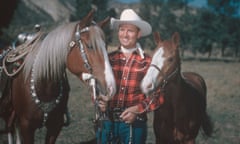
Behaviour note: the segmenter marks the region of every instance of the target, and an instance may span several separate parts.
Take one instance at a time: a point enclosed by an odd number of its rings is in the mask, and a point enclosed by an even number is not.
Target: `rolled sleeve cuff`
[[[140,114],[141,113],[153,111],[160,107],[164,102],[164,96],[162,95],[157,96],[153,97],[153,99],[148,98],[143,101],[142,102],[138,104],[138,109]]]
[[[142,102],[139,104],[138,105],[139,114],[140,112],[141,114],[147,112],[148,110],[147,111],[148,107],[147,109],[148,105],[144,100],[143,102]]]

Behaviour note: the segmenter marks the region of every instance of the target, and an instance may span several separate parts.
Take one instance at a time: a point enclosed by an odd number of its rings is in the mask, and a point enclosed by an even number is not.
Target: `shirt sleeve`
[[[145,99],[141,102],[138,104],[139,111],[140,113],[149,112],[153,111],[160,107],[164,102],[164,96],[163,92],[160,91],[160,89],[158,90],[151,95],[146,97],[146,99]]]

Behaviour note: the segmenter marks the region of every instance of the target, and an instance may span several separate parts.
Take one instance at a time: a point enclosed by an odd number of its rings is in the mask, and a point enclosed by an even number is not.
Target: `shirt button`
[[[126,80],[126,77],[123,77],[124,80]]]
[[[124,90],[124,87],[120,88],[123,90]]]

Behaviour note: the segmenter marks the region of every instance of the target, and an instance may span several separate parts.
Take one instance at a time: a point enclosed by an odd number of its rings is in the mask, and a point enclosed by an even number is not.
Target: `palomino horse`
[[[49,33],[44,37],[37,34],[40,38],[31,44],[27,54],[23,61],[24,67],[16,74],[11,77],[11,81],[8,88],[4,93],[3,97],[10,97],[13,109],[8,119],[16,123],[20,131],[21,141],[25,144],[34,144],[34,133],[36,129],[45,126],[47,130],[45,141],[46,144],[54,144],[64,123],[64,112],[65,112],[68,100],[68,95],[70,90],[66,72],[66,68],[72,73],[82,80],[82,73],[89,73],[96,81],[96,90],[99,95],[106,95],[107,99],[113,96],[116,90],[115,81],[109,61],[106,47],[104,34],[102,30],[99,26],[109,21],[109,18],[98,24],[91,24],[94,11],[92,11],[80,21],[66,24],[60,26]],[[3,62],[6,66],[7,60],[12,58],[8,57]],[[15,54],[14,59],[19,55]],[[10,72],[5,69],[6,73]],[[11,126],[14,124],[6,124]]]
[[[160,89],[164,98],[164,102],[162,106],[154,111],[154,124],[153,122],[155,137],[156,135],[156,144],[194,144],[200,128],[202,128],[206,136],[211,136],[212,130],[212,125],[206,111],[206,92],[207,88],[204,80],[199,74],[192,72],[185,72],[181,73],[181,63],[178,46],[179,46],[179,34],[175,32],[170,40],[162,41],[160,37],[159,33],[155,33],[154,36],[157,46],[157,48],[154,54],[149,68],[142,82],[141,88],[143,92],[147,95],[149,95],[153,92]]]

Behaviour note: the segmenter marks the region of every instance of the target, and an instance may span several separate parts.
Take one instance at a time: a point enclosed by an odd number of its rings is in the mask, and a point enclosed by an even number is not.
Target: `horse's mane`
[[[104,33],[101,28],[96,25],[92,25],[94,26],[90,26],[90,33],[91,37],[90,38],[90,42],[92,45],[93,50],[97,52],[104,57],[104,59],[108,61],[108,54],[106,48],[105,37]]]
[[[97,26],[94,26],[94,25],[90,27],[90,35],[91,35],[90,39],[90,43],[91,43],[94,50],[100,52],[106,52],[105,37],[105,36],[102,30]]]
[[[67,23],[69,24],[64,24],[58,27],[52,31],[48,33],[44,39],[38,43],[31,53],[27,56],[26,60],[25,69],[25,77],[27,78],[30,74],[33,68],[34,74],[34,79],[36,79],[42,77],[46,77],[48,78],[53,77],[57,78],[61,76],[64,69],[68,51],[68,47],[69,43],[71,40],[76,23]]]
[[[38,43],[31,53],[26,57],[25,61],[26,61],[24,69],[25,75],[25,79],[27,79],[30,75],[33,69],[34,73],[33,77],[35,80],[41,78],[56,79],[61,78],[64,71],[65,71],[66,65],[66,61],[69,50],[69,44],[71,40],[74,40],[73,37],[75,29],[77,22],[72,22],[74,23],[70,23],[62,25],[58,27],[46,35],[46,36],[43,40],[38,42]],[[97,48],[101,48],[97,51],[104,52],[103,47],[105,50],[105,42],[103,41],[104,35],[102,31],[99,27],[95,26],[92,28],[90,28],[90,41],[94,50],[97,50]],[[105,53],[104,56],[107,56],[107,53]]]

